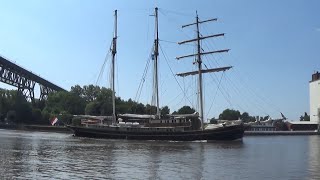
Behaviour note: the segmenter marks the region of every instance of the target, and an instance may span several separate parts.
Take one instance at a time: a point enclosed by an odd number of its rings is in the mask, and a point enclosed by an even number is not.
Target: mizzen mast
[[[217,72],[221,71],[225,71],[231,68],[232,68],[232,66],[216,68],[212,69],[207,69],[203,70],[202,67],[202,55],[227,52],[231,49],[215,50],[217,51],[202,52],[201,44],[201,40],[208,39],[206,38],[211,38],[223,36],[225,35],[224,33],[216,34],[202,37],[200,34],[200,29],[199,25],[203,23],[215,21],[217,21],[217,18],[200,21],[198,15],[197,11],[196,13],[196,22],[191,24],[183,25],[182,28],[188,27],[191,26],[196,25],[197,35],[198,36],[194,39],[183,41],[178,43],[179,45],[192,42],[196,42],[197,44],[197,53],[178,57],[176,59],[178,60],[189,57],[196,57],[196,61],[193,63],[198,65],[198,69],[199,70],[190,72],[176,74],[179,76],[183,77],[191,75],[198,75],[198,86],[199,94],[198,92],[199,98],[200,116],[202,131],[204,128],[204,118],[203,91],[203,87],[202,74],[205,73]]]
[[[115,58],[117,51],[117,10],[115,10],[114,13],[115,18],[114,25],[114,35],[112,43],[112,75],[112,97],[113,109],[113,113],[112,115],[113,119],[113,123],[116,123],[116,119],[115,102]]]

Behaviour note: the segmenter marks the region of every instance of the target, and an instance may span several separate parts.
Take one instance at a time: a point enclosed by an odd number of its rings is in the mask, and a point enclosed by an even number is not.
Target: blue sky
[[[160,52],[160,106],[168,105],[172,111],[186,104],[196,107],[196,90],[195,77],[177,78],[184,92],[178,86],[170,70],[169,65],[175,73],[195,70],[191,58],[179,61],[173,59],[177,56],[194,53],[194,44],[182,46],[169,42],[176,42],[193,38],[196,32],[192,27],[181,29],[181,25],[194,22],[196,9],[202,20],[218,17],[218,22],[202,24],[201,29],[203,35],[226,32],[226,37],[203,41],[203,50],[232,49],[229,53],[204,57],[204,63],[209,67],[232,65],[233,69],[222,74],[204,75],[205,89],[205,111],[206,117],[217,117],[224,108],[231,108],[246,111],[253,115],[271,115],[274,119],[280,116],[280,111],[293,120],[297,120],[304,112],[309,112],[309,90],[308,83],[313,72],[320,69],[319,53],[320,49],[320,13],[318,9],[320,2],[316,0],[284,0],[280,1],[272,0],[245,0],[239,1],[223,0],[177,0],[173,1],[165,0],[160,1],[132,0],[113,1],[95,0],[91,1],[79,0],[71,0],[67,1],[57,0],[6,1],[2,0],[0,8],[0,54],[14,62],[66,89],[77,84],[84,85],[96,83],[102,65],[105,59],[112,38],[113,26],[113,10],[119,9],[118,23],[117,86],[117,94],[125,99],[135,98],[140,81],[153,44],[154,22],[153,13],[155,5],[159,7],[159,19],[161,46],[168,60]],[[151,98],[151,71],[144,85],[139,101],[150,104]],[[97,85],[108,86],[108,71],[106,67],[103,77]],[[6,84],[0,83],[0,87],[9,88]]]

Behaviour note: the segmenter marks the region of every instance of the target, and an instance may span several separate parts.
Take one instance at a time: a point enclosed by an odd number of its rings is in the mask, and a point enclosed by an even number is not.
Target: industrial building
[[[320,73],[318,72],[317,72],[312,75],[312,79],[309,84],[310,94],[310,122],[315,122],[319,123],[320,119]]]

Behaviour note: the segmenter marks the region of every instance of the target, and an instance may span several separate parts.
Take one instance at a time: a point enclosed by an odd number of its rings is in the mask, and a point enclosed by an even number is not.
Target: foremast
[[[156,115],[159,119],[161,115],[160,111],[159,102],[159,85],[158,70],[158,66],[159,48],[159,40],[158,23],[158,9],[156,6],[155,11],[155,15],[154,13],[155,19],[155,32],[154,49],[153,55],[154,59],[154,89],[156,105],[157,109],[156,111]]]
[[[112,76],[112,80],[111,84],[112,88],[112,99],[113,107],[112,120],[114,125],[116,122],[116,118],[115,101],[115,58],[117,51],[117,10],[115,10],[114,13],[115,20],[114,21],[114,35],[112,43],[112,71],[111,69]]]
[[[198,15],[197,11],[196,14],[196,22],[191,24],[183,25],[182,28],[188,27],[189,26],[196,25],[196,29],[197,37],[194,39],[183,41],[178,43],[179,45],[192,42],[196,42],[197,44],[197,53],[178,57],[175,59],[179,60],[183,58],[192,57],[196,57],[194,64],[197,64],[199,70],[190,72],[176,74],[179,76],[183,77],[191,75],[198,75],[198,91],[199,107],[200,107],[199,111],[199,115],[201,122],[201,128],[203,131],[204,127],[204,118],[203,87],[202,74],[205,73],[224,71],[228,70],[229,69],[233,67],[231,66],[203,70],[202,67],[202,55],[217,53],[219,53],[228,52],[230,49],[219,50],[215,51],[206,52],[202,52],[201,43],[202,40],[209,38],[224,36],[224,33],[206,36],[202,37],[200,34],[200,29],[199,25],[203,23],[213,21],[217,21],[217,18],[200,21]]]

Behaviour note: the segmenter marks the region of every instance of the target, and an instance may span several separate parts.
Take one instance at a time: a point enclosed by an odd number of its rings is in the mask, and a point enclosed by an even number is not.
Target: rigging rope
[[[168,61],[167,57],[164,52],[161,45],[159,44],[160,49],[163,55],[170,70],[172,74],[178,85],[185,95],[185,91],[184,93],[183,89],[177,79]],[[186,95],[187,99],[191,105],[192,105],[192,104],[188,97]]]
[[[145,82],[149,67],[151,60],[151,56],[149,56],[147,60],[147,62],[143,73],[142,78],[139,85],[135,98],[135,101],[138,102],[140,98],[142,90],[144,83]],[[153,46],[151,49],[152,52],[153,48]]]
[[[250,100],[254,97],[256,98],[255,102],[253,99],[252,102],[254,102],[256,104],[255,108],[258,108],[264,114],[268,115],[269,114],[265,112],[265,108],[269,106],[273,111],[277,112],[281,112],[279,107],[276,106],[268,101],[267,100],[268,98],[263,97],[261,93],[256,93],[258,92],[253,90],[255,89],[249,87],[248,84],[243,78],[239,70],[237,69],[232,69],[232,71],[236,73],[238,78],[241,82],[242,83],[238,83],[245,89],[246,89],[247,93],[250,94],[250,98],[246,99],[246,101]],[[233,62],[238,62],[233,59],[235,59],[232,53],[231,54],[231,55]],[[237,89],[239,88],[233,88],[236,89],[243,97],[243,93],[242,93]],[[235,86],[233,81],[229,80],[232,85]],[[209,41],[211,42],[215,45],[214,41],[213,40]],[[252,77],[254,76],[248,75],[247,76],[248,78]],[[264,108],[263,108],[262,104],[268,105],[263,107],[266,107]],[[206,25],[204,25],[205,30],[206,29]],[[259,103],[260,100],[263,103]],[[221,54],[219,57],[220,60],[221,56]],[[224,39],[226,39],[225,36]],[[209,45],[211,44],[209,43],[208,43]],[[217,61],[216,63],[218,64]],[[247,73],[249,72],[244,72]],[[260,90],[259,92],[261,92]]]
[[[219,82],[214,96],[212,102],[208,111],[206,115],[208,117],[209,114],[212,108],[217,95],[221,82],[225,73],[224,71],[222,74]]]
[[[100,81],[104,71],[106,63],[108,62],[110,53],[111,52],[112,42],[111,42],[108,53],[107,54],[105,57],[103,64],[101,67],[97,80],[95,84],[97,86],[99,81]]]
[[[255,96],[251,91],[251,95],[250,98],[246,98],[244,102],[249,100],[249,101],[253,102],[250,104],[256,104],[255,107],[256,108],[262,113],[267,115],[267,114],[264,110],[264,108],[260,105],[262,104],[252,101],[251,100],[252,97]],[[240,92],[238,88],[236,88],[240,86],[236,86],[233,81],[226,76],[226,80],[228,80],[227,82],[233,87],[234,91],[234,92],[238,93],[239,97],[242,97],[244,94]],[[208,48],[212,48],[212,45],[211,47],[209,43],[204,45],[207,47]],[[240,83],[242,87],[243,86],[246,89],[248,89],[248,86],[246,86],[242,83]],[[241,109],[243,109],[243,111],[245,111],[243,107],[242,108],[239,104],[235,104]],[[217,60],[213,61],[219,66],[219,64]],[[213,59],[216,59],[216,56],[211,55],[212,58],[213,56]],[[231,69],[235,72],[237,70],[235,69]],[[220,55],[219,58],[220,59],[223,57],[219,54]],[[211,66],[211,61],[208,61]],[[249,90],[246,91],[249,92],[250,92],[250,88]],[[241,78],[240,75],[239,77]],[[246,106],[248,107],[247,104]]]

